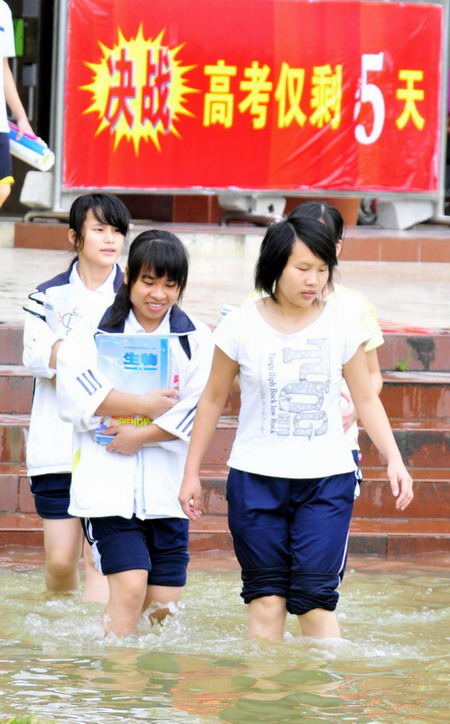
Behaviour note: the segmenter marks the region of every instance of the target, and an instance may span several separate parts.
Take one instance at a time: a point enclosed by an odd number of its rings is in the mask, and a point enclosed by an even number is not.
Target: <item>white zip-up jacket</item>
[[[134,455],[125,455],[107,451],[106,446],[95,441],[95,430],[101,418],[94,413],[113,387],[99,368],[97,362],[97,349],[94,338],[96,332],[123,332],[128,334],[145,333],[132,311],[121,328],[112,328],[100,323],[98,328],[84,320],[61,346],[58,353],[57,393],[60,415],[74,424],[74,457],[72,474],[70,514],[81,517],[95,517],[118,516],[129,518],[134,514],[141,519],[160,517],[186,518],[177,500],[197,403],[209,376],[213,349],[212,333],[205,324],[190,317],[178,307],[173,306],[155,333],[170,334],[171,366],[179,376],[179,393],[177,405],[153,421],[161,428],[174,435],[177,439],[143,447]],[[108,310],[103,317],[107,320]]]
[[[49,367],[49,361],[53,344],[59,339],[64,339],[87,311],[99,321],[106,308],[111,305],[117,290],[123,279],[123,273],[117,264],[106,281],[94,291],[87,289],[81,280],[76,269],[77,260],[75,258],[68,270],[41,284],[29,296],[25,311],[23,364],[35,376],[33,399],[26,453],[27,468],[29,477],[52,473],[70,472],[72,465],[72,424],[62,421],[58,413],[56,395],[55,370]]]

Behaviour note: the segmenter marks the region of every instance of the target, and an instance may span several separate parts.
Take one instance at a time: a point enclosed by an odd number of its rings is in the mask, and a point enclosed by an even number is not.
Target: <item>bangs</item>
[[[125,237],[128,231],[128,220],[122,212],[122,209],[118,207],[107,199],[100,205],[92,207],[92,212],[99,223],[114,227],[116,227]]]
[[[130,281],[135,282],[137,278],[147,275],[159,278],[167,277],[169,281],[176,283],[182,293],[186,287],[188,275],[188,256],[185,248],[179,240],[172,235],[170,239],[158,237],[154,232],[143,232],[133,243],[130,253],[128,266],[129,266]]]

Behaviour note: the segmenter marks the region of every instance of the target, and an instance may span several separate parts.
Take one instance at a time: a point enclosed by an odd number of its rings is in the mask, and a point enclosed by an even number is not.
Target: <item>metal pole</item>
[[[443,31],[442,86],[442,93],[441,126],[442,130],[441,139],[441,153],[439,169],[439,195],[437,203],[437,214],[430,220],[436,223],[450,225],[450,216],[445,215],[445,179],[446,163],[447,131],[448,101],[450,90],[448,82],[448,76],[450,59],[449,55],[450,33],[449,35],[450,13],[450,4],[449,0],[444,0],[443,5]]]
[[[51,106],[51,116],[50,135],[55,155],[55,163],[53,173],[53,210],[58,212],[62,210],[61,198],[62,190],[63,150],[64,118],[64,102],[66,59],[66,44],[68,0],[56,0],[53,41],[52,95]]]

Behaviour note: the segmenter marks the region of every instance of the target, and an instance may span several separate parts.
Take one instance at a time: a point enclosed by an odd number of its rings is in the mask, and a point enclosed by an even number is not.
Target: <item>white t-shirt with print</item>
[[[367,334],[356,316],[338,305],[326,305],[320,316],[307,327],[294,334],[285,334],[277,331],[264,320],[254,302],[230,313],[214,331],[214,343],[228,356],[240,364],[239,381],[241,392],[241,404],[237,434],[228,463],[230,467],[252,473],[285,478],[321,478],[326,476],[356,470],[350,448],[345,441],[340,406],[343,365],[351,359],[359,346],[367,340]]]
[[[4,89],[3,66],[3,59],[15,56],[14,34],[11,11],[5,0],[0,0],[0,132],[9,132],[7,117],[6,105]]]

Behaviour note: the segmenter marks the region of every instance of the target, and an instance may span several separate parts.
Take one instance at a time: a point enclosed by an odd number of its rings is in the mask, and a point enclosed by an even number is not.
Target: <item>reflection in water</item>
[[[246,610],[239,597],[240,584],[237,571],[216,575],[198,572],[191,573],[179,616],[154,629],[143,619],[137,634],[120,641],[104,638],[100,621],[101,606],[82,603],[77,596],[49,597],[42,589],[42,571],[0,571],[0,719],[33,713],[52,723],[89,722],[93,724],[146,722],[235,723],[284,722],[352,724],[438,724],[448,724],[450,705],[450,637],[449,576],[431,574],[347,572],[339,618],[347,640],[312,641],[299,637],[296,620],[292,619],[283,645],[245,640]]]

